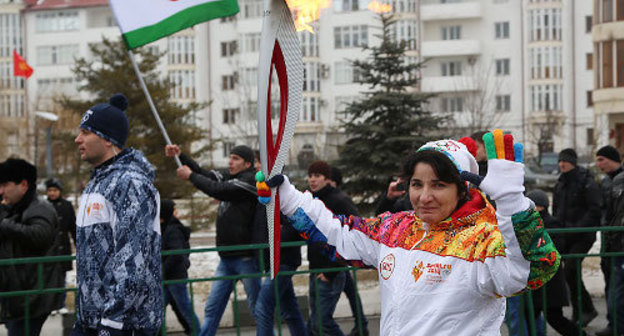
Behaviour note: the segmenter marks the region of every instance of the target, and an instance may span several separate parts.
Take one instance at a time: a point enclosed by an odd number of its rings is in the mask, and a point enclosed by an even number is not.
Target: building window
[[[304,72],[303,91],[316,92],[320,91],[320,76],[321,78],[320,69],[320,63],[316,62],[305,62],[304,65]]]
[[[235,124],[236,122],[237,115],[239,114],[240,109],[238,108],[225,108],[227,109],[223,109],[223,124]]]
[[[305,57],[319,57],[319,43],[318,39],[319,29],[317,29],[314,34],[311,33],[305,30],[299,33],[299,37],[301,42],[302,56]]]
[[[240,4],[241,12],[244,18],[249,18],[262,17],[263,5],[261,0],[245,0]]]
[[[498,39],[505,39],[509,38],[509,22],[498,22],[496,23],[495,24],[495,38]]]
[[[602,61],[602,88],[608,88],[613,87],[613,41],[606,41],[602,43],[602,52],[601,54],[603,58]]]
[[[223,145],[223,151],[222,156],[225,158],[229,157],[230,154],[232,150],[235,146],[235,143],[233,142],[224,142]]]
[[[417,47],[416,43],[417,29],[417,21],[413,20],[398,20],[395,24],[390,27],[391,34],[396,42],[404,44],[407,50],[415,50]]]
[[[447,113],[458,112],[462,112],[463,110],[464,102],[464,98],[462,97],[445,97],[441,99],[441,109],[442,111]]]
[[[20,14],[10,14],[0,13],[0,58],[7,58],[12,57],[12,53],[15,48],[20,55],[24,56],[22,48],[22,34]]]
[[[340,84],[349,84],[353,83],[355,79],[354,72],[353,68],[349,62],[337,62],[334,64],[335,74],[335,84],[339,85]]]
[[[74,57],[79,57],[79,49],[78,44],[69,44],[71,45],[48,46],[43,46],[37,47],[37,65],[48,65],[71,64],[74,62]]]
[[[231,41],[221,42],[221,56],[223,57],[227,57],[232,56],[237,52],[238,46],[238,42],[234,40],[235,41]]]
[[[588,70],[592,70],[593,68],[593,53],[587,53],[586,56],[586,69]]]
[[[42,13],[36,15],[35,24],[35,31],[38,33],[47,32],[70,31],[78,30],[80,26],[79,16],[77,11],[53,11]]]
[[[529,48],[529,59],[530,63],[531,79],[543,79],[562,78],[563,74],[562,69],[562,47],[546,46]]]
[[[66,78],[42,78],[37,80],[37,92],[41,97],[45,97],[54,98],[55,96],[59,96],[63,94],[71,96],[78,92],[77,84],[71,76]]]
[[[21,77],[17,77],[13,76],[13,65],[12,61],[2,61],[0,64],[0,90],[5,89],[25,89],[25,78]]]
[[[365,6],[361,6],[365,4],[360,4],[360,0],[338,0],[334,1],[334,11],[337,12],[346,12],[357,11],[361,9],[362,8],[366,8]]]
[[[544,41],[553,40],[558,41],[562,39],[562,25],[561,8],[545,8],[541,9],[529,10],[529,37],[530,41]]]
[[[319,115],[320,113],[320,97],[308,97],[304,96],[302,100],[302,107],[300,117],[300,121],[307,122],[316,122],[320,121]]]
[[[613,0],[599,0],[597,1],[601,1],[602,7],[602,18],[601,22],[609,22],[613,21],[613,12],[614,14],[613,7]]]
[[[195,81],[195,72],[192,70],[174,70],[169,72],[169,79],[172,85],[170,94],[172,98],[177,99],[194,99],[196,94]]]
[[[168,39],[168,64],[195,64],[194,43],[194,36],[169,36]]]
[[[234,74],[230,75],[226,75],[222,76],[222,90],[226,91],[229,90],[234,90],[237,80],[237,73],[235,72]]]
[[[352,26],[334,27],[334,48],[337,49],[357,47],[362,47],[368,45],[368,27],[365,25],[360,25],[356,26]]]
[[[497,59],[496,62],[496,75],[499,76],[509,75],[510,73],[510,60],[508,59]]]
[[[586,145],[588,146],[592,146],[594,143],[594,129],[592,128],[586,128]]]
[[[585,29],[586,33],[590,33],[592,29],[593,20],[592,16],[586,16],[585,19]]]
[[[453,61],[451,62],[447,62],[441,63],[441,72],[442,76],[460,76],[461,74],[461,62],[459,61]]]
[[[441,29],[442,40],[457,40],[461,39],[461,26],[443,26]]]
[[[624,40],[617,40],[616,42],[615,40],[616,46],[616,58],[617,62],[616,71],[616,76],[617,86],[620,87],[624,86]]]
[[[258,52],[260,48],[260,33],[249,33],[243,35],[243,51],[247,53],[249,53]]]
[[[529,89],[530,91],[531,104],[530,105],[531,111],[550,111],[554,110],[557,111],[562,110],[563,106],[562,95],[563,89],[563,85],[531,85]]]
[[[589,91],[586,91],[587,105],[587,107],[589,107],[593,106],[593,95],[591,90],[587,90]]]
[[[220,23],[223,23],[234,22],[236,18],[234,17],[236,16],[230,16],[228,17],[224,17],[220,18]]]
[[[509,112],[511,109],[511,96],[509,95],[496,95],[496,111],[499,112]]]
[[[246,88],[251,88],[256,86],[257,85],[258,77],[257,67],[246,67],[248,68],[243,68],[242,76],[242,80],[243,86],[244,84]]]

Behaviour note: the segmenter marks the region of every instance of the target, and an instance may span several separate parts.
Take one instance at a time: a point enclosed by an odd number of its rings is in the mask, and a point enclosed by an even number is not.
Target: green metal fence
[[[77,288],[47,288],[43,282],[43,274],[44,264],[65,261],[74,260],[76,256],[54,256],[51,257],[4,259],[0,260],[0,268],[5,266],[27,264],[37,264],[37,285],[35,289],[9,292],[0,292],[0,298],[23,296],[26,304],[25,321],[31,319],[28,304],[31,297],[35,295],[69,292],[76,292]],[[191,303],[195,303],[195,297],[193,285],[197,283],[221,280],[231,280],[234,286],[233,295],[234,323],[237,335],[240,335],[241,331],[236,283],[243,278],[267,277],[269,273],[261,272],[260,273],[232,276],[208,277],[163,281],[163,285],[184,283],[188,284]],[[206,248],[196,248],[187,250],[163,251],[162,256],[172,255],[202,253],[216,253],[220,251],[230,251],[255,250],[259,251],[259,269],[264,270],[264,259],[262,255],[269,244],[251,244],[246,245]],[[522,323],[523,334],[538,335],[537,326],[534,317],[533,301],[530,291],[521,297],[520,318],[527,321],[526,327]],[[578,270],[582,259],[587,257],[624,257],[624,251],[618,252],[605,252],[589,254],[573,254],[561,255],[564,262],[576,261]],[[548,229],[549,233],[564,234],[590,232],[607,232],[624,231],[624,227],[591,227],[593,228],[555,229]],[[358,297],[357,274],[358,268],[346,267],[308,270],[301,270],[286,272],[280,272],[281,275],[291,275],[330,272],[331,271],[348,271],[352,272]],[[276,310],[278,335],[282,334],[282,325],[277,287],[277,281],[275,281]],[[618,335],[618,330],[624,328],[624,326],[617,326],[617,311],[615,305],[610,308],[614,321],[614,336]],[[283,247],[302,246],[306,242],[281,243]],[[538,289],[544,292],[542,307],[547,307],[547,295],[545,287]],[[579,335],[583,335],[581,315],[580,313],[577,322]],[[362,331],[362,322],[359,318],[362,309],[358,304],[357,325]],[[571,295],[577,295],[580,312],[581,294],[580,286],[576,286],[579,290]],[[317,294],[314,304],[319,312],[320,302]],[[166,335],[166,319],[164,319],[161,334]],[[322,327],[321,316],[317,314],[319,329]],[[577,274],[577,284],[581,279],[582,275],[580,270]],[[610,283],[612,291],[615,284],[613,279]],[[614,260],[611,258],[611,268],[614,269]],[[24,333],[28,336],[28,322]],[[611,274],[612,280],[615,274],[612,270]],[[544,329],[542,335],[548,335]],[[193,330],[193,335],[198,331]],[[318,333],[322,335],[322,329]]]

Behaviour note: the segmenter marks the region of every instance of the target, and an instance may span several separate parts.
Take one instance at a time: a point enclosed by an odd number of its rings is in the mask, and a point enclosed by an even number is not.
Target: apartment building
[[[13,77],[13,49],[28,60],[23,44],[24,38],[23,23],[20,13],[24,5],[21,1],[5,0],[0,0],[0,135],[0,157],[19,156],[29,158],[28,149],[32,143],[29,136],[32,132],[29,127],[28,119],[29,115],[25,107],[26,91],[24,77]]]
[[[593,25],[592,34],[594,45],[593,54],[587,55],[587,65],[594,67],[594,86],[593,95],[588,94],[588,98],[593,100],[596,122],[596,129],[601,129],[602,133],[597,131],[595,135],[601,145],[610,144],[614,145],[620,152],[624,152],[624,0],[593,0]]]

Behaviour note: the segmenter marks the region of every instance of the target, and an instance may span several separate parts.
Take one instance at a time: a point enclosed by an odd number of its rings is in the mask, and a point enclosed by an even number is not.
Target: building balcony
[[[429,21],[446,20],[469,19],[475,19],[483,17],[481,5],[479,2],[463,2],[465,3],[435,4],[428,4],[426,3],[421,6],[421,20],[425,22]]]
[[[593,91],[592,98],[594,106],[593,106],[595,114],[599,115],[604,114],[606,115],[620,113],[624,112],[624,87],[616,87],[610,88],[597,89]]]
[[[481,46],[479,40],[440,40],[436,41],[428,41],[422,42],[421,56],[425,58],[434,57],[457,56],[462,56],[477,55],[481,53]]]
[[[421,83],[421,88],[423,92],[434,93],[461,92],[474,91],[476,86],[475,78],[468,76],[441,76],[439,77],[423,77]]]

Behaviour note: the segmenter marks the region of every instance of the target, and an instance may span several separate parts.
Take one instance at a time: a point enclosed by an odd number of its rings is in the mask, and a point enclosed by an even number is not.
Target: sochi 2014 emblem
[[[379,269],[381,277],[385,280],[388,280],[392,274],[394,270],[395,266],[395,257],[393,254],[389,254],[382,259]]]

